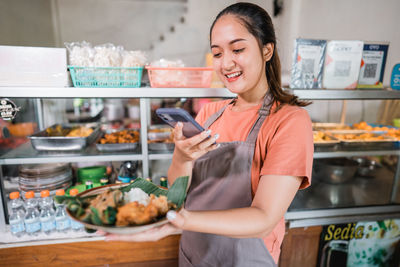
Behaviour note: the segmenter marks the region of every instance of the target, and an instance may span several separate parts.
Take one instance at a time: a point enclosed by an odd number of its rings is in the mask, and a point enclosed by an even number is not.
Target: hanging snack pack
[[[363,48],[363,41],[338,41],[334,40],[328,42],[325,61],[323,83],[323,87],[329,89],[356,89],[361,63]]]
[[[322,76],[327,40],[300,39],[296,39],[295,41],[293,57],[293,62],[291,78],[290,88],[322,88]]]
[[[386,61],[389,45],[388,43],[383,44],[373,43],[365,43],[364,45],[361,66],[357,88],[383,88],[383,80]]]

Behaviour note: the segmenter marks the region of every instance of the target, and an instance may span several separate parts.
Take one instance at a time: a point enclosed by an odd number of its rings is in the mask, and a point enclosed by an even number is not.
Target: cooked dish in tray
[[[93,129],[90,127],[83,126],[63,127],[62,125],[58,124],[57,125],[50,127],[46,129],[46,132],[49,137],[61,136],[66,137],[86,137],[93,133]]]
[[[314,143],[324,143],[332,142],[337,142],[339,141],[335,138],[329,135],[324,132],[320,131],[313,131],[313,135]]]
[[[352,132],[346,133],[337,133],[331,132],[330,134],[334,137],[343,142],[350,142],[354,141],[355,142],[377,142],[394,141],[394,139],[380,134],[370,133],[372,132],[360,133],[350,133]]]
[[[140,135],[138,131],[134,130],[130,130],[126,129],[126,130],[119,131],[111,133],[106,133],[98,142],[98,143],[103,144],[112,144],[131,143],[135,143],[139,142],[139,139]]]

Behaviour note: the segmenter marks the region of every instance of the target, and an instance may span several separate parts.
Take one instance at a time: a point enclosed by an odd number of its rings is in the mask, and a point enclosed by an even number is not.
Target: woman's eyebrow
[[[246,41],[246,39],[240,38],[239,39],[235,39],[229,42],[230,46],[231,45],[237,42],[242,41]],[[211,48],[216,48],[220,46],[217,45],[211,45]]]

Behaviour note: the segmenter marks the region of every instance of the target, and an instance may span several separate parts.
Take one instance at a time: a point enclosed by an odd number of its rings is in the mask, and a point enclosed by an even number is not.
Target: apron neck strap
[[[235,102],[236,98],[235,98],[231,100],[230,103],[224,106],[219,110],[215,113],[210,116],[206,121],[204,125],[205,130],[206,129],[216,121],[222,114],[227,107],[229,105]]]
[[[273,99],[272,94],[268,92],[265,96],[261,107],[258,111],[259,115],[256,121],[253,125],[248,136],[247,135],[246,143],[255,144],[259,131],[260,130],[262,125],[266,118],[270,113],[271,107],[273,103]]]
[[[271,107],[273,103],[273,99],[272,94],[268,92],[265,96],[261,107],[258,112],[259,114],[258,118],[255,123],[254,123],[246,140],[247,143],[255,144],[259,131],[265,119],[270,113]],[[230,103],[224,106],[219,110],[208,118],[204,125],[204,128],[207,129],[211,125],[221,116],[224,111],[229,105],[234,103],[236,101],[236,97],[230,101]]]

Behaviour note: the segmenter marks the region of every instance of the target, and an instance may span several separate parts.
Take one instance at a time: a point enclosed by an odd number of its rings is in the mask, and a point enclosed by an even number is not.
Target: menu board
[[[318,257],[318,266],[321,267],[364,267],[399,266],[400,254],[400,219],[388,219],[390,220],[351,223],[345,224],[335,224],[324,226],[321,234]]]

